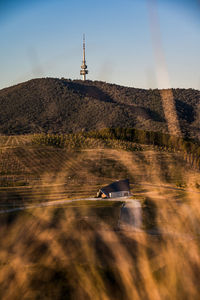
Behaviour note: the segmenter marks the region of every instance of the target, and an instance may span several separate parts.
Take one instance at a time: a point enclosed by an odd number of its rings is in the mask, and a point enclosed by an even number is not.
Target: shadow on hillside
[[[69,88],[73,90],[77,93],[78,92],[82,94],[83,96],[88,97],[94,98],[99,100],[100,101],[108,103],[118,104],[115,100],[110,97],[110,95],[104,92],[100,89],[95,86],[89,85],[85,85],[75,82],[70,82],[70,84],[67,82],[63,81],[63,84],[67,86]]]
[[[175,105],[180,127],[182,135],[186,137],[191,137],[191,130],[190,126],[195,120],[195,114],[194,109],[191,105],[180,100],[175,100]]]
[[[194,110],[192,106],[184,102],[179,100],[175,100],[176,109],[179,119],[181,119],[187,121],[190,125],[193,121],[194,123],[195,118],[194,114]]]
[[[165,120],[161,117],[159,113],[148,108],[137,106],[133,103],[131,106],[131,104],[121,103],[115,100],[107,93],[103,91],[99,88],[95,86],[91,85],[85,85],[75,82],[70,82],[70,85],[64,81],[63,82],[63,83],[73,90],[77,93],[77,92],[81,93],[84,97],[89,97],[94,98],[102,102],[109,103],[116,105],[121,107],[122,110],[127,109],[133,111],[136,115],[140,115],[142,117],[146,120],[151,119],[154,121],[159,122],[165,122]]]

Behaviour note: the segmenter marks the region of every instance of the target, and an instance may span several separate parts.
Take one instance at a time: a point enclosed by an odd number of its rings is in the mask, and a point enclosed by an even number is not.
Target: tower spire
[[[86,62],[85,53],[85,34],[83,34],[83,59],[81,67],[80,74],[80,75],[84,76],[83,77],[84,82],[86,80],[86,76],[88,73]]]

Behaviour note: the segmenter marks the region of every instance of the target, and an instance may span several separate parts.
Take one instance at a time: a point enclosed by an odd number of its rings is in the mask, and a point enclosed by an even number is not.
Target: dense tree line
[[[116,147],[116,146],[120,147],[125,150],[136,151],[142,151],[142,146],[138,147],[128,144],[133,143],[156,146],[161,150],[167,151],[182,152],[186,154],[185,158],[192,164],[200,166],[200,144],[192,140],[187,139],[158,132],[139,130],[135,128],[107,128],[97,131],[92,131],[66,135],[40,134],[33,137],[33,142],[40,145],[59,147],[80,148],[89,147],[97,145],[93,140],[91,144],[91,139],[95,140],[94,139],[102,141],[109,141],[102,144],[105,146]],[[116,144],[116,140],[126,143],[120,143]]]
[[[90,132],[84,135],[97,138],[103,138],[120,139],[137,143],[157,146],[161,147],[165,147],[167,149],[171,149],[177,151],[184,151],[188,153],[195,153],[200,156],[200,143],[193,141],[195,140],[185,139],[180,137],[174,136],[160,132],[148,131],[143,130],[139,130],[135,128],[107,128],[102,130]]]

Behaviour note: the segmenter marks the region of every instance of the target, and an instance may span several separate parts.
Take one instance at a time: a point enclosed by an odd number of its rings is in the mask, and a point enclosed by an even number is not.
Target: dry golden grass
[[[61,210],[49,208],[32,210],[28,213],[24,213],[1,217],[0,284],[0,294],[2,299],[154,299],[199,299],[199,269],[200,265],[199,254],[199,207],[195,198],[190,199],[189,212],[184,205],[178,207],[157,191],[160,201],[156,203],[157,236],[146,232],[116,231],[111,230],[110,226],[101,220],[101,224],[98,228],[91,222],[82,222],[73,209],[65,209]]]
[[[199,181],[199,171],[187,167],[178,155],[161,153],[154,151],[146,151],[135,153],[110,149],[98,149],[78,152],[71,154],[70,160],[66,151],[49,152],[49,171],[45,168],[47,151],[36,153],[32,150],[32,164],[28,167],[41,172],[40,183],[44,198],[38,192],[38,186],[33,187],[31,191],[33,198],[40,201],[53,198],[64,194],[67,185],[68,193],[74,189],[75,196],[85,195],[87,191],[95,192],[99,185],[126,175],[134,180],[135,184],[132,188],[136,195],[144,197],[143,208],[143,231],[119,231],[106,219],[96,213],[86,206],[76,209],[72,207],[39,208],[17,213],[0,215],[0,298],[5,300],[26,299],[128,299],[171,299],[199,299],[200,289],[199,285],[200,275],[200,195],[194,185]],[[187,186],[185,191],[167,189],[171,181],[180,180],[186,182]],[[53,174],[53,165],[57,168]],[[40,158],[40,165],[36,165]],[[115,217],[117,225],[117,212]]]

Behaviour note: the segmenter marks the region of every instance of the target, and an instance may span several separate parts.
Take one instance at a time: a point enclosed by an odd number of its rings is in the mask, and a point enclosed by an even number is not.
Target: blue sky
[[[105,81],[123,85],[144,88],[157,88],[179,87],[200,89],[200,0],[181,1],[177,0],[97,0],[75,0],[71,1],[65,0],[42,0],[28,1],[2,0],[0,4],[0,38],[1,42],[0,55],[0,88],[2,88],[37,77],[62,77],[74,79],[80,79],[79,73],[82,57],[82,34],[86,33],[86,56],[89,72],[88,79]]]

